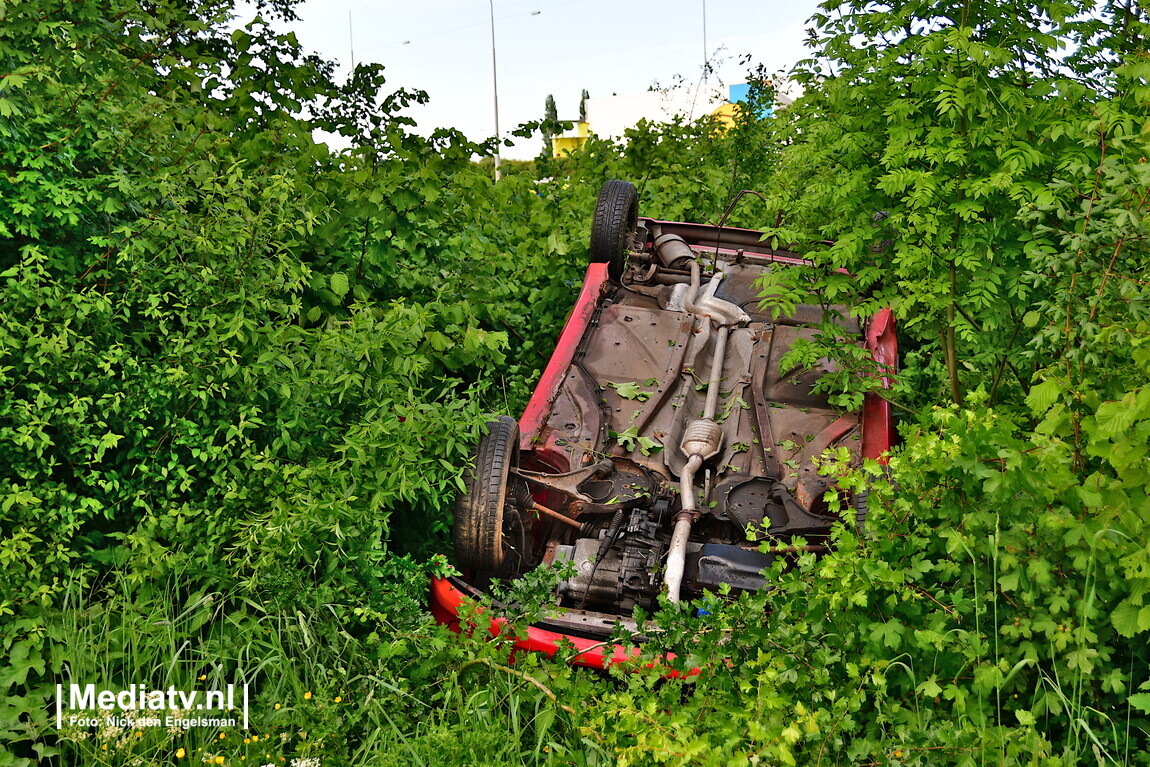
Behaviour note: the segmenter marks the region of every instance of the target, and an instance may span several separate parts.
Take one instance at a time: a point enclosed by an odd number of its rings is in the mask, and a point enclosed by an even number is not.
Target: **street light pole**
[[[709,59],[709,55],[707,39],[707,17],[706,0],[702,0],[702,22],[703,52],[704,56],[703,63],[703,80],[706,81],[708,77],[710,68]]]
[[[494,176],[496,181],[500,180],[501,174],[501,160],[499,147],[501,140],[499,125],[498,89],[497,76],[496,47],[493,0],[489,0],[492,48],[492,62],[493,92],[496,144],[494,158]]]

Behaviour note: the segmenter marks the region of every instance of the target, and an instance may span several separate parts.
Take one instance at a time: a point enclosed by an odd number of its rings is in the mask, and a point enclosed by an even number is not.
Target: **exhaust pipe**
[[[749,321],[749,317],[739,306],[714,296],[724,275],[721,271],[714,275],[699,298],[701,271],[697,261],[691,260],[691,282],[683,300],[684,307],[705,323],[708,330],[713,324],[718,330],[711,366],[703,417],[688,423],[679,448],[688,459],[680,474],[680,489],[681,511],[677,514],[668,553],[664,582],[670,602],[679,602],[685,565],[686,549],[692,524],[699,515],[695,497],[694,478],[704,462],[718,454],[724,437],[722,428],[714,419],[717,408],[727,344],[733,325]]]
[[[676,515],[675,524],[668,552],[664,581],[670,602],[679,602],[682,581],[685,568],[686,549],[692,524],[699,515],[696,503],[694,484],[695,475],[706,460],[718,454],[722,444],[723,434],[721,426],[713,420],[714,410],[709,391],[708,410],[704,412],[704,418],[691,422],[685,431],[679,448],[689,458],[680,475],[681,511]],[[721,376],[723,358],[719,352],[724,351],[729,329],[719,335],[716,346],[716,364],[712,364],[712,379],[709,386],[716,390],[715,402],[717,403],[718,380]]]

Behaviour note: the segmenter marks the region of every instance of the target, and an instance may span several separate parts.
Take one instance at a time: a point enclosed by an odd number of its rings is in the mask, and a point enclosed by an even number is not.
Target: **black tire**
[[[594,263],[607,263],[609,276],[617,280],[622,276],[626,264],[629,241],[636,230],[638,222],[638,194],[634,184],[621,180],[609,180],[602,187],[596,203],[591,235],[590,260]]]
[[[465,492],[457,498],[454,511],[455,521],[453,534],[457,561],[462,567],[482,571],[501,571],[511,559],[510,551],[522,545],[522,522],[508,495],[508,481],[510,470],[518,464],[519,432],[516,420],[502,415],[497,421],[488,422],[488,432],[480,439],[474,454],[474,464],[464,474]],[[519,541],[508,541],[508,532],[518,531]]]

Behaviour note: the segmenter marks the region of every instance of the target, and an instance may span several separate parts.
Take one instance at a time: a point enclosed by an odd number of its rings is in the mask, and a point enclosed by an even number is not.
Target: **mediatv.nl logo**
[[[130,684],[127,688],[118,690],[100,689],[94,684],[71,684],[67,686],[57,684],[56,717],[57,728],[68,726],[99,726],[108,722],[108,712],[118,712],[120,716],[113,715],[112,724],[116,726],[137,727],[159,727],[187,729],[197,727],[241,727],[248,730],[248,685],[227,684],[222,690],[178,690],[172,686],[164,690],[154,689],[142,684]],[[195,715],[199,712],[221,712],[220,716]]]

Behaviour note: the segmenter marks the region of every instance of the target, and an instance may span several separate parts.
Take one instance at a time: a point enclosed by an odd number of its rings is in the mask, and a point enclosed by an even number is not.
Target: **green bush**
[[[172,764],[221,757],[229,764],[318,759],[327,764],[822,764],[1146,764],[1150,734],[1148,671],[1150,359],[1146,261],[1146,18],[1142,8],[1035,3],[847,5],[812,21],[819,58],[802,68],[806,95],[774,118],[747,109],[729,131],[712,122],[639,125],[619,141],[593,140],[568,159],[542,158],[493,184],[479,146],[448,130],[417,137],[401,108],[427,96],[388,88],[380,66],[359,66],[346,83],[272,24],[292,3],[272,3],[238,32],[226,26],[231,6],[29,1],[0,7],[0,432],[0,653],[0,764]],[[647,620],[643,660],[603,674],[512,651],[511,638],[449,633],[426,615],[426,557],[447,548],[450,508],[470,446],[489,413],[519,413],[578,291],[594,197],[607,177],[636,181],[649,217],[719,222],[735,192],[752,188],[726,222],[763,229],[815,260],[814,283],[788,287],[787,300],[835,300],[862,316],[891,305],[899,318],[904,364],[892,397],[908,415],[887,475],[869,463],[843,481],[873,490],[866,535],[840,528],[833,553],[773,572],[774,590],[706,605],[706,620],[670,606]],[[55,731],[53,685],[79,679],[182,687],[248,681],[254,696],[252,732]],[[350,137],[353,148],[336,155],[311,138],[315,126]],[[703,674],[667,680],[664,651]],[[796,364],[839,351],[830,335]],[[757,72],[756,99],[771,94]]]

